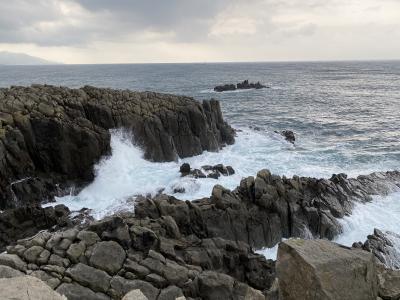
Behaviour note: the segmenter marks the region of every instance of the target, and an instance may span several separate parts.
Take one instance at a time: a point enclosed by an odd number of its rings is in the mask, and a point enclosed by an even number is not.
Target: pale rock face
[[[134,290],[133,290],[126,294],[122,299],[123,300],[148,300],[148,298],[138,289]]]
[[[279,284],[280,296],[282,300],[302,299],[307,300],[316,300],[320,299],[331,300],[335,299],[350,300],[375,300],[378,295],[378,291],[376,277],[376,264],[373,254],[362,250],[349,248],[324,240],[311,240],[293,239],[281,243],[278,250],[277,269],[277,273]]]
[[[40,280],[34,277],[28,276],[19,277],[0,279],[0,299],[5,300],[13,300],[17,299],[22,300],[30,300],[34,299],[47,300],[68,300],[63,296],[62,296],[50,288],[50,287]]]

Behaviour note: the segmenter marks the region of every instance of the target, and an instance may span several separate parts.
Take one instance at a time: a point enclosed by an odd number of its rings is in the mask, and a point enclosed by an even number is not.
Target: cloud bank
[[[400,59],[400,0],[241,0],[145,0],[36,0],[18,0],[10,1],[0,0],[0,50],[23,52],[66,63],[113,63],[136,62],[176,62],[300,60],[381,59]]]

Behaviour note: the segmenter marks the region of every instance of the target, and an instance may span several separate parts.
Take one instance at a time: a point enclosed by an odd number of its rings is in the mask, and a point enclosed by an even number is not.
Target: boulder
[[[125,250],[117,243],[113,241],[104,241],[98,243],[95,245],[89,261],[91,265],[107,272],[110,274],[114,274],[118,272],[122,267],[124,260],[125,262],[126,255]]]
[[[378,293],[376,278],[376,266],[374,258],[372,254],[362,250],[348,248],[325,240],[312,240],[292,239],[280,243],[278,250],[278,255],[276,269],[279,282],[280,299],[284,300],[297,299],[312,300],[323,299],[376,300]]]
[[[70,276],[72,279],[78,283],[88,287],[95,291],[102,292],[107,292],[110,286],[110,282],[111,278],[107,273],[101,270],[94,268],[82,263],[78,263],[78,264],[66,270],[66,274]]]
[[[0,279],[0,299],[5,300],[30,300],[34,299],[49,300],[66,300],[68,299],[53,290],[50,287],[40,280],[34,277],[28,276],[19,277]]]
[[[183,176],[189,173],[191,169],[190,164],[186,163],[183,163],[180,167],[180,172],[182,175]]]

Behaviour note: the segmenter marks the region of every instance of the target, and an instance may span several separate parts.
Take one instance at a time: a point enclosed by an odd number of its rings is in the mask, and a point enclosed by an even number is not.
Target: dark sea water
[[[218,153],[207,153],[177,162],[158,164],[145,161],[141,158],[141,151],[125,140],[119,132],[113,133],[112,142],[113,156],[102,161],[96,168],[97,179],[77,196],[65,197],[59,200],[72,208],[89,207],[94,209],[99,217],[125,207],[124,199],[135,194],[154,191],[163,186],[170,194],[176,185],[184,186],[187,192],[179,197],[187,200],[210,195],[212,187],[216,182],[211,179],[200,181],[182,179],[176,170],[182,161],[190,162],[196,168],[203,164],[222,163],[233,166],[237,171],[235,175],[221,179],[219,183],[233,189],[242,177],[253,175],[262,168],[268,168],[277,174],[328,177],[333,173],[344,172],[352,176],[378,171],[400,169],[400,61],[381,62],[328,62],[181,64],[82,65],[32,66],[0,66],[0,86],[21,85],[40,83],[77,87],[88,85],[143,91],[147,90],[192,96],[198,100],[215,98],[220,100],[225,118],[231,124],[242,131],[238,133],[237,142]],[[346,231],[340,242],[350,243],[356,240],[363,240],[375,227],[400,233],[400,192],[356,209],[354,218],[344,220]],[[263,82],[270,89],[237,91],[220,93],[212,91],[215,84],[236,83],[246,79]],[[294,146],[286,142],[273,131],[287,129],[295,131],[297,140]]]

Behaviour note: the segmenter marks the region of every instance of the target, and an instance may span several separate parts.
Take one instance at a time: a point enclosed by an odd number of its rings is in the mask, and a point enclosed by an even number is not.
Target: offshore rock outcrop
[[[229,91],[233,91],[239,89],[258,89],[269,88],[259,82],[255,83],[249,83],[249,81],[247,80],[243,80],[245,81],[235,84],[229,84],[221,85],[214,87],[214,91],[219,92]]]
[[[189,97],[169,95],[150,92],[136,92],[97,88],[87,86],[79,89],[71,89],[63,87],[33,85],[29,87],[14,87],[0,89],[0,209],[8,208],[51,199],[62,191],[64,187],[74,184],[83,184],[93,179],[93,166],[102,156],[110,153],[110,129],[123,128],[134,136],[134,142],[143,148],[145,158],[154,161],[170,161],[179,157],[185,157],[200,154],[203,150],[216,151],[223,146],[234,142],[234,131],[223,119],[218,100],[198,102]]]

